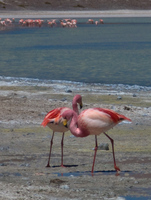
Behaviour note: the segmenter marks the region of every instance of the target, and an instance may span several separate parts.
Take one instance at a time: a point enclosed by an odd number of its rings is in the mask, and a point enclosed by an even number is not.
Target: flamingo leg
[[[54,131],[53,132],[52,137],[50,143],[50,150],[49,155],[48,162],[46,167],[50,167],[50,160],[52,147],[53,143]]]
[[[64,135],[64,131],[62,135],[61,146],[61,167],[65,167],[63,164],[63,147]]]
[[[113,157],[114,163],[114,167],[116,171],[120,171],[119,167],[117,167],[115,159],[114,146],[114,140],[111,138],[104,132],[105,135],[110,139],[112,146]]]
[[[94,169],[95,160],[96,156],[97,149],[98,149],[97,136],[95,134],[95,151],[93,161],[92,169],[91,173],[93,173]]]

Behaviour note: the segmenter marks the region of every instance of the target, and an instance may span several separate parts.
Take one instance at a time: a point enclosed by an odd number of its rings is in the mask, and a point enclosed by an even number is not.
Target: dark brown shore
[[[5,0],[0,0],[0,18],[5,18],[9,17],[10,18],[40,18],[38,17],[47,18],[76,18],[103,17],[151,17],[151,1],[147,0],[132,0],[134,1],[126,0],[93,0],[95,1],[89,0],[62,0],[58,1],[54,0],[28,0],[24,1],[24,0],[15,1]]]
[[[75,11],[94,10],[118,10],[122,9],[139,10],[150,10],[151,8],[151,1],[147,0],[98,0],[58,0],[60,1],[52,0],[25,0],[27,1],[21,0],[16,1],[14,0],[1,0],[0,3],[0,10],[6,11],[21,10],[35,10],[54,11],[52,10],[65,11],[71,10]]]

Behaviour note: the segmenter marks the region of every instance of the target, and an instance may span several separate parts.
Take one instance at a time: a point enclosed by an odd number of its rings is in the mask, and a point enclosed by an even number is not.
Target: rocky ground
[[[16,81],[9,83],[1,80],[0,87],[0,133],[1,137],[0,144],[0,199],[6,200],[11,199],[69,199],[101,199],[105,200],[112,199],[112,200],[126,198],[129,196],[140,197],[144,199],[151,199],[151,159],[150,155],[151,151],[151,127],[150,123],[151,115],[151,88],[132,86],[134,87],[119,85],[86,85],[65,83],[40,84],[36,83],[26,84]],[[84,109],[91,107],[104,107],[112,109],[132,119],[132,123],[123,123],[118,125],[107,133],[115,140],[115,152],[117,164],[121,171],[118,175],[114,170],[111,145],[108,139],[103,134],[98,137],[99,143],[109,143],[109,150],[98,150],[97,155],[94,174],[91,174],[92,161],[94,153],[93,149],[95,144],[93,135],[86,138],[73,138],[70,132],[65,133],[64,150],[64,162],[66,168],[60,168],[61,148],[61,133],[55,134],[51,160],[51,168],[46,168],[52,131],[48,127],[44,128],[40,126],[46,113],[52,109],[59,106],[66,106],[71,107],[71,103],[73,96],[78,93],[82,95],[83,101]]]

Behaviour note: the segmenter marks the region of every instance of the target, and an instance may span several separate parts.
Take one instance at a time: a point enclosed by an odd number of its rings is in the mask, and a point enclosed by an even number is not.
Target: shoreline
[[[24,79],[11,79],[5,80],[0,78],[0,98],[2,102],[1,107],[1,112],[4,117],[0,119],[0,123],[2,127],[9,128],[29,126],[40,126],[42,118],[51,110],[57,107],[71,107],[72,97],[77,94],[81,94],[85,103],[85,109],[88,107],[104,107],[115,110],[120,113],[124,113],[130,118],[131,118],[138,123],[138,121],[142,121],[142,116],[147,116],[144,123],[145,124],[151,123],[147,121],[150,121],[148,117],[151,116],[151,87],[149,87],[134,85],[133,86],[120,84],[103,84],[87,83],[64,81],[46,80]],[[18,105],[20,109],[18,111]]]
[[[108,90],[112,90],[114,87],[114,90],[119,91],[117,90],[126,91],[147,91],[151,91],[151,86],[139,85],[136,84],[132,85],[120,83],[114,83],[116,84],[108,83],[93,83],[79,82],[64,80],[51,80],[34,78],[16,77],[10,77],[0,76],[0,87],[7,86],[5,87],[16,86],[34,86],[45,87],[49,87],[53,85],[58,85],[57,89],[60,86],[66,86],[71,87],[71,84],[73,89],[76,89],[77,86],[81,88],[84,87],[84,88],[88,87],[95,88],[99,87],[102,88],[108,88]]]
[[[11,11],[13,10],[7,11],[0,11],[0,18],[39,18],[37,17],[46,18],[69,18],[67,17],[74,18],[87,18],[92,17],[96,18],[101,17],[151,17],[151,10],[128,10],[124,9],[126,10],[107,10],[101,11],[97,10],[79,11],[43,11],[45,10],[39,11],[41,10],[35,11],[31,10],[17,11]]]

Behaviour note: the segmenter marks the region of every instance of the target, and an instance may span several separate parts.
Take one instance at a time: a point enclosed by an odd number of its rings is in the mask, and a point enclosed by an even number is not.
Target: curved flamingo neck
[[[89,134],[86,130],[82,130],[79,128],[78,127],[78,116],[74,111],[72,112],[73,114],[71,118],[70,126],[70,130],[73,135],[77,137],[85,137],[89,135]]]
[[[76,102],[73,102],[72,105],[74,111],[79,115],[78,107]]]
[[[72,106],[74,111],[79,115],[78,107],[77,102],[76,96],[75,96],[72,102]]]

